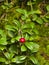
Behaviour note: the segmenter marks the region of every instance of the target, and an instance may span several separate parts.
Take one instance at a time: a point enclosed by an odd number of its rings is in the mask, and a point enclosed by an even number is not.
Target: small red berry
[[[22,43],[24,43],[26,41],[25,38],[21,38],[18,40]]]

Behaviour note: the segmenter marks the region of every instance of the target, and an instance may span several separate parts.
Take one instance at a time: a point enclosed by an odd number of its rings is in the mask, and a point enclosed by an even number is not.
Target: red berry
[[[18,40],[22,43],[24,43],[26,41],[25,38],[21,38]]]

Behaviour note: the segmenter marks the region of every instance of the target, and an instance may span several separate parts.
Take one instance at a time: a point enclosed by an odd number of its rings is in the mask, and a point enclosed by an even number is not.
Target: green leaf
[[[6,35],[3,30],[0,29],[0,45],[7,45],[7,42]]]
[[[14,19],[13,22],[14,22],[16,26],[16,27],[14,28],[18,30],[21,26],[21,24],[19,20]]]
[[[14,27],[10,25],[6,25],[5,28],[6,29],[8,30],[15,31],[13,28]]]
[[[37,23],[42,24],[43,22],[43,20],[42,19],[38,17],[36,20]]]
[[[15,54],[11,53],[5,52],[4,54],[7,59],[12,59],[14,55]]]
[[[37,21],[35,20],[39,17],[38,16],[34,14],[32,20],[35,21]]]
[[[28,12],[24,9],[19,9],[21,8],[17,9],[16,10],[16,11],[22,14],[26,17],[28,16],[27,13]]]
[[[12,53],[18,54],[18,50],[17,45],[11,45],[9,48],[9,52]],[[17,43],[16,42],[16,44],[17,44]]]
[[[24,9],[19,9],[21,8],[17,9],[16,10],[16,11],[22,14],[24,14]]]
[[[39,45],[35,43],[34,43],[32,52],[38,52],[39,49]]]
[[[1,38],[4,37],[2,38],[6,38],[6,34],[5,34],[4,30],[0,29],[0,34]]]
[[[0,34],[2,35],[3,34],[3,30],[0,29]]]
[[[32,29],[36,26],[35,25],[32,21],[30,24],[30,25]]]
[[[47,5],[46,9],[47,7],[47,11],[49,11],[49,5]]]
[[[27,51],[27,48],[23,45],[22,44],[21,49],[22,52]]]
[[[16,38],[16,42],[17,40],[18,42],[21,37],[21,35],[17,35],[19,36],[16,36],[15,40]]]
[[[35,25],[32,21],[31,23],[28,23],[21,26],[22,29],[27,29],[32,28],[33,29]]]
[[[32,52],[37,52],[39,49],[39,45],[33,42],[26,42],[25,45],[28,49],[30,49],[31,52],[34,53]]]
[[[27,56],[17,56],[11,60],[13,61],[11,62],[19,63],[23,63],[25,61],[26,57]]]
[[[43,22],[49,22],[47,21],[49,20],[44,17],[41,18],[45,21]]]
[[[33,3],[29,1],[28,0],[27,5],[31,5]]]
[[[23,29],[23,31],[22,29],[23,33],[28,33],[26,34],[32,35],[33,34],[32,29]]]
[[[5,29],[10,30],[8,31],[13,31],[18,30],[18,27],[16,26],[9,25],[5,25]],[[14,22],[15,22],[15,21],[14,20]],[[18,26],[18,23],[17,24]]]
[[[2,50],[6,49],[6,46],[4,46],[0,45],[0,50],[4,51]]]
[[[33,12],[36,14],[41,14],[41,12],[38,8],[36,11]]]
[[[21,17],[22,20],[26,20],[26,18],[24,15],[22,16]]]
[[[12,38],[11,41],[11,43],[15,43],[15,38]]]
[[[25,44],[28,49],[32,50],[33,48],[33,42],[26,42]]]
[[[6,62],[6,59],[2,57],[0,57],[0,62]]]
[[[30,22],[31,20],[29,17],[25,19],[27,21],[25,22]]]
[[[41,39],[40,36],[36,35],[34,36],[30,36],[29,41],[35,41],[33,40],[39,41]]]
[[[7,45],[7,43],[6,38],[2,37],[0,40],[0,45]]]
[[[38,65],[38,61],[37,60],[34,56],[30,56],[29,58],[33,63]]]
[[[12,31],[7,31],[7,35],[12,38],[14,37],[14,35]]]
[[[21,26],[22,29],[31,28],[30,24],[25,24]]]
[[[29,36],[26,32],[25,37],[25,39],[28,40],[29,38]]]
[[[37,35],[38,36],[33,37],[35,38],[33,39],[38,41],[42,38],[41,37]]]
[[[49,19],[49,15],[44,16],[48,19]]]
[[[32,35],[29,39],[29,41],[33,41],[34,39],[34,37]]]
[[[38,30],[35,28],[34,27],[33,31],[35,34],[39,34]]]
[[[6,9],[6,6],[4,5],[0,6],[4,9]]]
[[[31,15],[37,14],[41,14],[41,11],[39,10],[35,10],[28,12],[28,15],[30,15],[33,14]]]

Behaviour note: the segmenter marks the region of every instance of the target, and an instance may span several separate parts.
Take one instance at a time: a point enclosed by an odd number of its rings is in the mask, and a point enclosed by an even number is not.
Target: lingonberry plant
[[[27,0],[25,0],[25,4],[27,2],[27,4],[25,5],[23,5],[23,2],[21,3],[20,2],[16,0],[13,0],[9,1],[7,0],[3,2],[0,7],[0,17],[1,15],[0,20],[0,64],[3,65],[40,65],[35,55],[38,51],[40,46],[38,44],[35,40],[41,38],[39,36],[39,32],[36,27],[37,24],[40,25],[44,22],[46,21],[47,23],[49,16],[47,14],[43,16],[42,13],[42,11],[37,7],[39,6],[34,6],[39,4],[38,3],[38,1],[36,0],[32,0],[34,1],[30,0],[26,1]],[[47,12],[48,14],[49,10],[49,4],[47,7],[46,5]],[[21,7],[21,9],[19,3],[21,4],[22,4]],[[25,7],[26,5],[26,9]],[[37,1],[37,4],[36,3]],[[35,7],[37,8],[34,8]]]

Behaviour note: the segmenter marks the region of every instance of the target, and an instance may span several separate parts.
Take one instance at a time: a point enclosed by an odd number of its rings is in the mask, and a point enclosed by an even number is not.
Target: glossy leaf
[[[43,20],[42,19],[38,17],[36,21],[37,23],[42,24],[43,22]]]
[[[22,52],[27,51],[27,48],[23,45],[22,44],[21,49]]]
[[[0,39],[0,45],[7,45],[8,44],[6,40],[7,39],[3,37],[3,38]]]
[[[12,28],[14,27],[10,25],[6,25],[5,27],[7,30],[16,31]]]
[[[29,58],[34,64],[38,65],[38,61],[37,60],[34,56],[30,56]]]
[[[26,56],[17,56],[11,60],[13,61],[11,62],[19,63],[23,63],[26,58]]]
[[[29,40],[29,36],[26,32],[25,37],[26,38],[24,39]]]
[[[30,49],[31,52],[34,53],[32,52],[37,52],[39,49],[39,45],[33,42],[26,42],[25,45],[28,49]]]
[[[7,59],[12,59],[14,55],[15,54],[11,53],[5,52],[4,54]]]
[[[18,42],[21,37],[21,35],[17,35],[19,36],[16,36],[15,40],[16,39]]]
[[[15,19],[12,21],[14,22],[16,26],[15,29],[18,30],[21,26],[21,25],[20,21],[19,21]]]
[[[16,9],[16,11],[22,14],[27,17],[27,11],[23,9]]]

